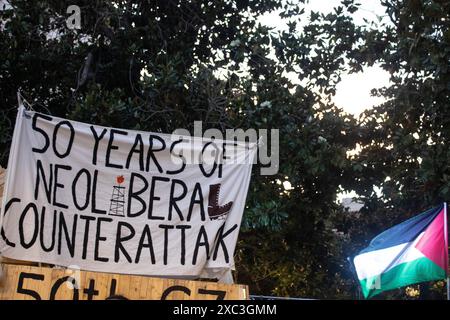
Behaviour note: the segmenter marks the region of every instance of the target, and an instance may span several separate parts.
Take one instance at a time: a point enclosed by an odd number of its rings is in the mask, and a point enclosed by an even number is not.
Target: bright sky
[[[385,71],[378,66],[365,68],[363,72],[343,75],[341,81],[337,86],[337,90],[336,95],[333,100],[337,106],[341,107],[345,111],[353,114],[358,115],[365,110],[383,102],[383,98],[376,97],[372,97],[370,93],[371,89],[389,85],[389,73]],[[383,7],[381,5],[379,0],[360,0],[361,5],[359,10],[355,14],[355,22],[361,25],[365,24],[364,19],[371,21],[378,21],[379,16],[382,20],[386,19]],[[339,5],[341,0],[310,0],[306,7],[310,11],[318,11],[324,13],[332,12],[333,8]],[[259,23],[272,27],[278,30],[287,30],[287,26],[283,20],[279,17],[279,12],[277,11],[260,16]],[[305,19],[304,24],[309,23]],[[309,16],[307,11],[305,17]]]
[[[370,93],[373,88],[378,88],[389,84],[389,73],[377,66],[365,68],[363,72],[344,75],[341,81],[337,86],[334,101],[336,105],[342,108],[347,112],[357,115],[361,113],[365,109],[370,108],[385,101],[385,99],[381,97],[373,97]]]

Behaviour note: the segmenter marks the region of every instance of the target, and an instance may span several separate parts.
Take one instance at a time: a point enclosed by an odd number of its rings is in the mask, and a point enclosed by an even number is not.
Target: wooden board
[[[3,264],[4,277],[0,289],[0,300],[31,300],[35,299],[50,300],[104,300],[113,295],[120,295],[132,300],[215,300],[219,299],[232,300],[243,300],[248,299],[248,287],[244,285],[221,284],[213,282],[195,281],[146,277],[144,276],[125,275],[64,269],[57,269],[19,265]],[[78,284],[75,289],[73,283]]]

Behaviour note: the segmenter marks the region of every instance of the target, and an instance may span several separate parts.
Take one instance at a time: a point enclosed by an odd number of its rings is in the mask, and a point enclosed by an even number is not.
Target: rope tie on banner
[[[26,100],[21,91],[21,88],[19,88],[17,93],[18,105],[19,109],[21,107],[19,106],[24,106],[26,110],[33,111],[34,111],[33,106],[33,105]]]

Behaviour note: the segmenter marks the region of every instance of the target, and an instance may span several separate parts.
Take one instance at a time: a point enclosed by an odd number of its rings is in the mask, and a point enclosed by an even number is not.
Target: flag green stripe
[[[364,296],[368,298],[372,297],[384,291],[393,289],[421,282],[431,281],[445,279],[446,275],[445,271],[432,261],[429,259],[424,257],[412,261],[400,264],[396,266],[380,276],[376,276],[366,279],[360,280],[360,282]]]

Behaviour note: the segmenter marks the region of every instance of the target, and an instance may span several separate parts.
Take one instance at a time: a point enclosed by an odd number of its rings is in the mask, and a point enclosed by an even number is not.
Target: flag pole
[[[357,286],[357,300],[361,300],[362,289],[361,289],[360,285],[358,285],[359,280],[353,263],[351,257],[347,257],[347,261],[349,262],[350,268],[350,269],[356,280]]]
[[[447,277],[446,281],[447,287],[447,300],[450,300],[450,280],[448,272],[448,235],[447,216],[447,204],[448,203],[444,202],[444,239],[447,256],[446,263],[446,271]]]

